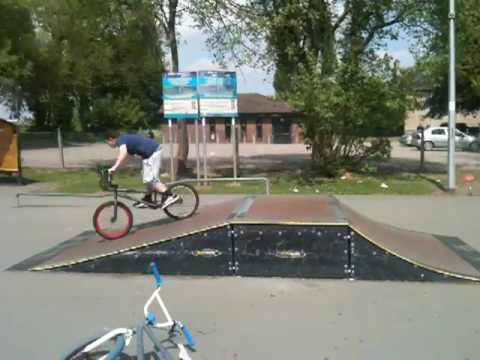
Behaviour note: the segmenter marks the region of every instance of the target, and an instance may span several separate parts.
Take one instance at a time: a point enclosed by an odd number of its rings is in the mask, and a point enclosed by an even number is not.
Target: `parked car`
[[[480,127],[478,126],[470,126],[463,122],[456,122],[456,129],[466,134],[471,136],[478,137],[480,134]],[[442,122],[439,127],[448,127],[448,122]]]
[[[407,146],[415,146],[416,144],[416,132],[412,131],[413,132],[408,132],[401,136],[399,142],[400,140],[400,144]]]
[[[424,130],[424,149],[427,151],[440,148],[448,148],[448,127],[431,127]],[[463,150],[468,150],[476,152],[480,150],[480,144],[479,139],[472,136],[466,134],[456,129],[456,138],[455,136],[456,149]],[[419,149],[421,148],[421,134],[417,133],[416,138],[416,142],[415,146]]]

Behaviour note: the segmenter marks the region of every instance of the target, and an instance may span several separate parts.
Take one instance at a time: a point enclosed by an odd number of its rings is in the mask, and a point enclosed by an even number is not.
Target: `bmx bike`
[[[70,360],[91,359],[104,360],[123,359],[122,353],[135,336],[136,350],[136,360],[142,360],[146,359],[144,341],[145,333],[153,345],[153,351],[156,359],[165,360],[173,360],[170,351],[178,350],[176,359],[185,360],[191,360],[188,348],[191,352],[195,350],[195,342],[188,329],[185,324],[179,321],[173,320],[165,304],[160,295],[163,280],[159,273],[155,263],[150,264],[150,270],[154,277],[156,284],[156,288],[145,304],[144,307],[144,320],[135,327],[129,328],[120,328],[114,329],[102,335],[94,337],[76,346],[60,358],[63,360]],[[166,321],[162,323],[157,322],[154,314],[148,310],[152,304],[156,300],[161,309]],[[168,335],[164,340],[160,340],[153,332],[157,329],[162,329],[167,331]],[[177,341],[177,337],[182,336],[187,340],[185,344]]]
[[[108,240],[112,240],[120,238],[124,236],[130,231],[133,224],[133,214],[126,204],[118,200],[120,198],[134,202],[139,202],[138,195],[141,194],[145,195],[147,191],[132,189],[120,188],[119,185],[112,182],[112,174],[108,172],[108,167],[99,167],[97,171],[100,178],[100,187],[105,191],[111,191],[113,195],[113,200],[102,203],[96,209],[93,216],[93,225],[95,230],[99,235]],[[199,203],[199,197],[197,192],[194,187],[186,183],[178,182],[167,184],[167,191],[163,193],[153,193],[151,201],[141,200],[149,209],[153,210],[162,209],[170,218],[177,219],[183,219],[192,216],[197,210]],[[165,207],[163,202],[171,195],[175,195],[176,200]]]

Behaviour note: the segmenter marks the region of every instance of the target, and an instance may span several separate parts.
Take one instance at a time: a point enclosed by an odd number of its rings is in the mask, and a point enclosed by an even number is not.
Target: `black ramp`
[[[136,252],[147,249],[156,244],[174,239],[184,238],[197,233],[228,226],[228,219],[241,203],[243,199],[239,199],[210,206],[206,206],[200,209],[197,214],[190,218],[179,221],[169,221],[160,223],[151,223],[140,227],[126,236],[116,240],[105,240],[92,231],[81,235],[61,244],[57,247],[46,251],[23,262],[28,265],[30,270],[44,270],[55,269],[105,258],[110,258],[119,254]],[[16,265],[13,269],[20,269]]]
[[[191,218],[174,222],[164,221],[142,225],[126,237],[113,241],[105,241],[92,232],[86,233],[30,258],[12,268],[18,270],[61,270],[95,272],[144,272],[149,261],[155,260],[164,274],[272,276],[288,277],[383,280],[447,281],[456,280],[480,281],[480,254],[459,239],[404,230],[373,221],[328,196],[253,196],[201,208],[199,212]]]
[[[371,220],[361,215],[344,205],[341,205],[342,209],[349,221],[350,226],[362,237],[372,244],[394,256],[411,263],[415,267],[419,267],[446,275],[475,280],[480,278],[480,273],[478,264],[470,260],[465,254],[461,254],[453,248],[446,245],[449,242],[453,242],[466,244],[457,239],[449,239],[425,233],[410,231],[379,223]],[[470,254],[474,257],[477,252],[470,248]],[[373,254],[376,250],[372,248],[371,253]],[[380,253],[377,251],[376,256]]]

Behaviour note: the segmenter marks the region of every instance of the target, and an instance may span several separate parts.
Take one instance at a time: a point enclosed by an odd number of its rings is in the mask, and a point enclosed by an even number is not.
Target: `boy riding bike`
[[[167,191],[167,186],[161,182],[159,176],[161,164],[161,155],[162,149],[159,143],[153,139],[144,136],[139,134],[120,133],[116,131],[112,131],[107,134],[107,142],[110,147],[114,148],[119,147],[119,152],[115,163],[108,171],[111,173],[115,172],[126,160],[129,156],[138,156],[142,158],[142,174],[143,182],[146,186],[147,192],[140,202],[138,201],[132,205],[138,208],[148,208],[150,203],[152,203],[152,195],[154,192],[163,193]],[[178,201],[179,197],[174,194],[168,194],[162,206],[163,209]]]

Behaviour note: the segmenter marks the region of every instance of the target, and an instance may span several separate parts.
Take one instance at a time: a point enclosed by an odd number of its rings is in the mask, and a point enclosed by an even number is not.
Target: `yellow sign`
[[[0,119],[0,171],[15,172],[20,172],[20,166],[18,146],[18,138],[15,129],[14,125],[6,121]]]

